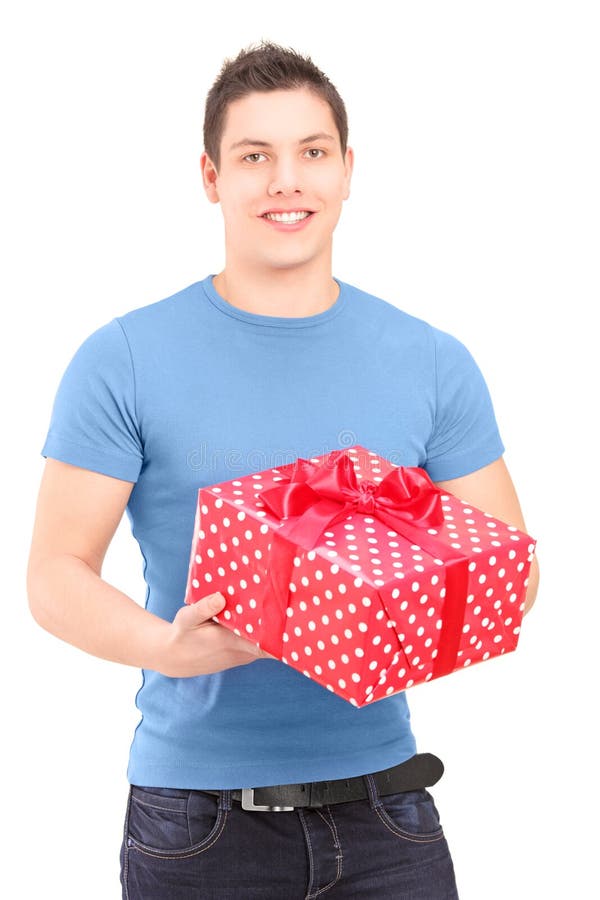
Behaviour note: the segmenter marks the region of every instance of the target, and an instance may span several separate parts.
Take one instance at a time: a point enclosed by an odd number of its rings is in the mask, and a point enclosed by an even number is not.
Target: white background
[[[352,192],[336,231],[333,273],[456,335],[469,347],[487,378],[529,532],[538,539],[542,578],[537,603],[525,621],[517,653],[411,690],[409,700],[418,749],[439,754],[447,769],[433,792],[453,855],[462,900],[521,900],[532,897],[591,897],[596,889],[598,744],[591,732],[597,713],[597,444],[597,338],[599,206],[598,35],[593,3],[565,2],[284,3],[116,2],[24,2],[7,4],[2,23],[2,223],[3,553],[3,807],[5,875],[19,873],[10,897],[106,900],[119,897],[118,856],[126,797],[126,761],[137,714],[138,671],[93,658],[41,631],[27,612],[25,569],[42,463],[40,454],[58,381],[75,349],[89,333],[116,315],[162,298],[223,267],[223,234],[220,210],[205,199],[199,173],[204,98],[225,57],[264,37],[309,54],[345,98],[356,161]],[[110,549],[102,576],[144,603],[140,553],[124,520]]]

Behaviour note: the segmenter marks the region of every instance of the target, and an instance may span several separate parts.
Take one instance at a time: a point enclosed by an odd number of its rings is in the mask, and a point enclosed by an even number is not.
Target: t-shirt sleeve
[[[114,319],[90,335],[78,349],[68,365],[59,384],[53,406],[49,429],[40,454],[106,475],[132,482],[137,480],[143,461],[143,448],[135,408],[135,375],[128,341],[118,320]]]
[[[436,383],[436,398],[434,424],[426,449],[427,459],[424,467],[433,481],[447,480],[468,474],[492,462],[501,456],[505,449],[500,436],[489,391],[481,371],[467,348],[453,336],[434,328]]]

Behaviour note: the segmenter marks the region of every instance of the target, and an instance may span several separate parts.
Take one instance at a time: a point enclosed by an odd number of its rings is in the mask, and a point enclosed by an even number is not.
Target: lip
[[[309,208],[299,207],[295,207],[291,208],[269,208],[263,211],[262,216],[266,215],[268,213],[273,213],[277,214],[295,212],[307,212],[312,213],[315,211]]]
[[[269,226],[270,226],[276,230],[284,232],[293,232],[301,230],[306,227],[315,215],[314,211],[308,210],[303,210],[310,213],[310,214],[303,219],[292,223],[279,222],[266,218],[264,212],[259,218]],[[298,209],[294,210],[277,210],[274,209],[265,211],[276,213],[300,211]]]

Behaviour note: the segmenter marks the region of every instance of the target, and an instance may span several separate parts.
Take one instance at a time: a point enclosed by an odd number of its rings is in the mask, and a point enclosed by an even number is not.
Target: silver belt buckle
[[[267,811],[271,812],[290,811],[295,810],[295,807],[281,806],[270,806],[254,805],[254,788],[246,788],[242,790],[241,805],[244,810],[253,811]]]

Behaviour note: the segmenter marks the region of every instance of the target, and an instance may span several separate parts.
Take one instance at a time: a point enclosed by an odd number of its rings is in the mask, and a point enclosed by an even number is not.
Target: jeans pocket
[[[438,811],[432,796],[426,789],[421,789],[379,796],[380,804],[375,808],[381,820],[399,836],[413,841],[424,842],[439,840],[444,836]]]
[[[208,793],[183,789],[144,787],[132,785],[127,825],[127,845],[149,855],[165,858],[179,858],[192,855],[206,849],[216,841],[222,832],[227,814],[226,810],[219,808],[219,797]]]

